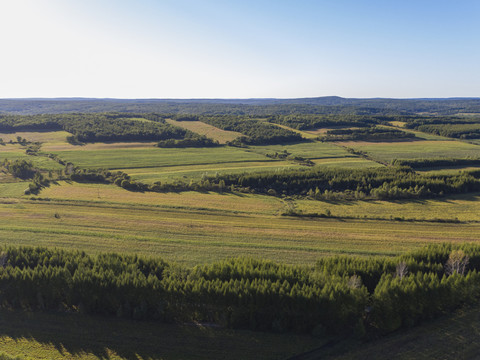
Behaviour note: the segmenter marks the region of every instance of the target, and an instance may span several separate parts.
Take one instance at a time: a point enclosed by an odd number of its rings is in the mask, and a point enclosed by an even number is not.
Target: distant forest
[[[480,114],[480,98],[428,99],[350,99],[332,96],[326,97],[295,99],[227,99],[182,100],[152,99],[135,100],[70,98],[62,99],[0,99],[0,113],[24,114],[108,112],[149,113],[184,114],[225,115],[225,114],[240,115],[268,116],[274,114],[280,115],[303,114],[386,115],[386,114],[407,115],[422,113],[437,115],[470,114]]]

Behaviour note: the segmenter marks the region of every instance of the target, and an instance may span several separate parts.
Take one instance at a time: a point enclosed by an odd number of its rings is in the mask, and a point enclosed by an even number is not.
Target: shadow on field
[[[76,314],[32,312],[0,310],[0,337],[2,341],[2,350],[15,354],[16,352],[35,357],[36,342],[41,344],[41,348],[50,348],[49,357],[57,359],[62,356],[66,359],[79,356],[93,355],[99,359],[121,358],[126,359],[210,359],[227,358],[232,359],[255,358],[259,359],[272,358],[283,358],[282,354],[293,355],[301,351],[293,346],[285,347],[288,343],[286,335],[277,335],[219,329],[192,324],[185,325],[143,321],[137,321],[97,316],[89,316]],[[310,344],[311,340],[296,339],[300,342],[304,341]],[[7,342],[7,338],[14,339]],[[33,354],[26,354],[30,350]]]

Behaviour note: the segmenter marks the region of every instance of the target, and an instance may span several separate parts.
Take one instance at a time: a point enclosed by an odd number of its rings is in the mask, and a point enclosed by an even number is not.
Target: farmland
[[[217,141],[221,144],[225,144],[226,142],[231,141],[242,135],[241,133],[232,131],[228,131],[220,129],[208,124],[204,123],[200,121],[178,121],[170,119],[165,120],[171,124],[181,127],[201,135],[203,135],[213,139]]]
[[[479,149],[477,145],[456,141],[446,140],[442,141],[428,140],[423,141],[407,142],[381,142],[377,143],[361,142],[343,142],[341,145],[365,152],[371,157],[376,160],[388,163],[395,159],[440,158],[447,158],[445,157],[455,158],[478,157],[479,153]]]
[[[22,199],[0,203],[1,221],[0,233],[3,244],[13,241],[17,244],[53,246],[67,248],[74,247],[90,252],[104,251],[127,252],[156,255],[190,265],[199,264],[242,254],[299,264],[304,263],[313,264],[321,255],[347,254],[370,255],[391,255],[433,243],[445,241],[475,241],[480,230],[480,224],[474,222],[468,224],[418,223],[391,221],[391,217],[434,219],[451,219],[454,215],[466,221],[478,221],[478,201],[426,202],[412,213],[413,204],[387,203],[334,204],[316,201],[302,201],[286,204],[277,198],[257,195],[244,195],[188,193],[150,194],[135,193],[107,185],[72,184],[60,183],[42,191],[37,200]],[[292,205],[305,212],[325,212],[327,208],[336,216],[359,216],[359,220],[292,218],[277,215]],[[366,221],[364,215],[373,219]]]
[[[319,201],[304,199],[288,199],[248,193],[183,192],[151,193],[133,192],[111,185],[68,182],[62,181],[51,184],[35,196],[22,196],[27,183],[5,178],[0,186],[2,201],[0,208],[2,214],[1,243],[33,244],[68,248],[73,246],[89,252],[110,251],[158,255],[184,264],[193,265],[239,255],[253,255],[294,264],[314,263],[318,256],[340,254],[375,255],[392,255],[431,243],[449,241],[475,241],[479,228],[480,202],[477,195],[461,195],[447,199],[429,199],[417,201]],[[388,162],[395,158],[416,158],[446,154],[454,157],[478,154],[478,146],[456,141],[427,141],[379,143],[353,142],[340,145],[313,141],[282,145],[257,145],[244,148],[227,147],[213,148],[155,148],[151,142],[95,143],[78,146],[65,142],[66,132],[25,132],[9,134],[9,140],[20,136],[41,142],[41,155],[55,154],[64,161],[86,169],[101,168],[124,171],[134,179],[147,183],[158,181],[169,183],[184,179],[198,179],[204,175],[249,173],[287,169],[299,169],[305,167],[289,158],[277,159],[266,155],[283,153],[311,160],[316,167],[336,169],[372,168],[384,166],[347,151],[344,147],[352,147],[379,161]],[[1,154],[8,159],[29,159],[42,170],[61,169],[61,165],[45,156],[29,156],[20,144],[5,144]],[[324,214],[328,211],[332,218],[310,218],[309,214]],[[281,216],[292,210],[303,217]],[[437,221],[459,221],[458,225]]]

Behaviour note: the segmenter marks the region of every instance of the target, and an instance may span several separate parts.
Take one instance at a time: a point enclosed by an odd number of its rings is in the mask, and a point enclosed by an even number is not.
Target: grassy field
[[[312,159],[316,166],[328,168],[354,169],[359,168],[384,167],[384,165],[378,163],[373,161],[367,160],[363,158],[345,157],[347,158],[334,158],[316,159]]]
[[[147,183],[151,183],[156,181],[169,182],[176,180],[184,180],[187,178],[194,178],[199,179],[203,175],[214,176],[218,174],[248,173],[281,169],[302,167],[301,165],[287,161],[250,161],[246,162],[237,162],[194,165],[188,165],[170,166],[147,168],[140,168],[124,169],[123,171],[127,173],[134,179]]]
[[[241,133],[232,131],[226,131],[200,121],[177,121],[172,119],[168,119],[165,121],[171,124],[191,131],[198,134],[203,135],[214,140],[217,140],[220,144],[224,144],[229,141],[231,141],[242,135]]]
[[[139,322],[113,318],[91,317],[78,314],[26,312],[0,310],[0,353],[28,360],[57,360],[64,359],[88,360],[101,359],[120,360],[203,359],[284,359],[322,345],[322,340],[306,336],[287,334],[271,334],[259,332],[241,331],[207,327],[193,324],[166,324],[143,321]]]
[[[347,152],[344,148],[330,144],[318,142],[307,142],[287,145],[255,146],[244,149],[228,147],[208,148],[163,149],[141,145],[137,147],[133,145],[129,148],[119,144],[93,144],[80,147],[76,150],[58,151],[52,151],[63,159],[71,162],[80,167],[89,168],[105,168],[124,171],[137,180],[148,182],[162,181],[162,182],[188,178],[199,178],[204,174],[211,175],[229,173],[240,173],[282,169],[302,166],[297,163],[291,161],[272,159],[264,155],[286,150],[294,156],[299,156],[311,159],[322,166],[348,168],[379,166],[377,163],[360,158]]]
[[[47,170],[59,170],[65,168],[53,160],[43,156],[30,156],[25,153],[25,147],[21,146],[18,144],[7,144],[0,147],[0,161],[7,159],[12,161],[17,160],[26,160],[32,162],[34,166],[40,169]]]
[[[209,164],[233,162],[258,161],[268,161],[267,157],[252,152],[248,152],[241,149],[229,147],[215,148],[185,148],[181,149],[171,148],[139,148],[133,147],[128,149],[122,147],[118,148],[101,149],[77,151],[59,151],[53,152],[67,161],[69,161],[80,167],[91,168],[123,169],[132,168],[157,167],[183,165],[190,165]]]
[[[17,141],[17,137],[19,136],[31,142],[39,142],[51,145],[57,144],[61,144],[66,143],[67,136],[71,136],[72,134],[68,132],[64,131],[46,131],[42,132],[26,132],[4,133],[0,133],[0,137],[6,142],[11,141]]]
[[[404,201],[405,200],[389,201],[347,201],[329,202],[309,200],[295,200],[296,209],[305,213],[324,213],[328,209],[333,216],[348,217],[353,217],[380,218],[384,219],[397,218],[427,220],[433,220],[437,219],[450,220],[471,221],[480,222],[480,194],[473,194],[451,196],[447,199],[427,199]]]
[[[8,183],[0,183],[0,198],[17,198],[23,195],[26,188],[28,188],[28,183],[26,182],[10,182]]]
[[[292,154],[292,156],[300,156],[309,159],[340,158],[348,157],[349,158],[356,158],[357,156],[350,154],[343,148],[330,143],[312,141],[310,142],[303,142],[294,144],[282,145],[254,146],[249,147],[251,151],[261,154],[269,154],[286,151]]]
[[[133,193],[110,185],[87,185],[62,183],[40,192],[39,200],[20,199],[4,201],[0,206],[0,243],[6,244],[50,246],[81,249],[90,253],[103,252],[138,253],[146,255],[154,255],[189,265],[215,261],[219,259],[238,256],[251,256],[298,264],[312,264],[321,256],[339,254],[375,255],[393,255],[432,243],[447,241],[478,241],[479,223],[463,224],[418,223],[372,220],[353,220],[292,218],[277,215],[294,204],[287,204],[278,198],[258,195],[206,194],[191,192],[176,194]],[[319,213],[326,209],[326,203],[311,201],[319,208],[312,209]],[[332,206],[328,203],[328,208],[335,214]]]
[[[480,147],[476,145],[470,144],[464,142],[452,140],[430,140],[423,141],[399,142],[379,142],[375,143],[371,142],[342,142],[341,145],[365,152],[371,157],[377,160],[385,162],[390,162],[395,159],[445,158],[455,158],[478,157],[480,154]]]

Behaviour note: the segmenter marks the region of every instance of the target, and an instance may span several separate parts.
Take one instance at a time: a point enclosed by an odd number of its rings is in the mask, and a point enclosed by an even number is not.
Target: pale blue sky
[[[12,0],[0,2],[0,70],[0,97],[105,97],[128,98],[193,98],[308,97],[336,95],[346,97],[433,97],[480,96],[480,1],[408,1],[352,1],[342,0],[320,1],[301,0],[293,1],[240,0],[236,1],[193,0]]]

